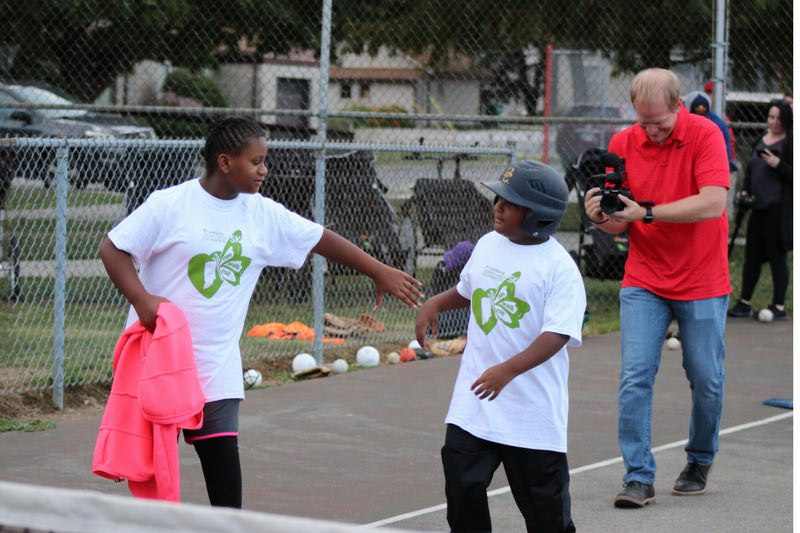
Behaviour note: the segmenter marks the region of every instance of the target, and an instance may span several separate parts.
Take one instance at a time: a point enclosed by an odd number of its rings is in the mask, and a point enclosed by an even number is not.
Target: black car
[[[635,121],[635,113],[630,105],[619,106],[613,105],[593,105],[577,105],[573,107],[566,113],[566,117],[582,117],[624,119],[630,121],[625,123],[606,123],[602,122],[570,123],[561,124],[557,129],[556,150],[564,169],[569,171],[581,153],[591,148],[607,149],[611,137],[617,132],[627,127]]]
[[[49,109],[15,108],[15,104],[72,105],[74,101],[38,86],[15,84],[0,84],[0,137],[57,137],[111,139],[155,139],[154,130],[118,115],[98,113],[77,109]],[[116,165],[125,155],[125,150],[111,147],[76,148],[71,154],[69,181],[79,188],[90,182],[100,182],[113,186],[113,171]],[[11,169],[13,176],[43,180],[48,187],[55,173],[54,149],[28,149],[14,153],[13,162],[6,161],[0,168]],[[6,153],[3,159],[12,157]]]

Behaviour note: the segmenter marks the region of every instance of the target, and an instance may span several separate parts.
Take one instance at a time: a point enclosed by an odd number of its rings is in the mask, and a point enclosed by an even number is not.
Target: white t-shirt
[[[109,232],[109,238],[117,248],[130,254],[139,267],[139,276],[148,293],[165,297],[182,309],[189,323],[200,379],[207,401],[244,397],[239,341],[252,294],[262,269],[267,266],[299,268],[322,236],[323,227],[288,210],[284,206],[258,194],[240,194],[232,200],[221,200],[207,193],[200,184],[198,178],[154,193],[143,204]],[[131,306],[127,323],[128,327],[139,318]]]
[[[479,400],[470,387],[487,368],[503,362],[525,349],[543,332],[552,332],[569,336],[568,346],[579,346],[586,301],[584,285],[578,268],[568,253],[553,237],[539,245],[517,245],[494,231],[480,238],[462,273],[456,290],[471,302],[467,345],[463,355],[446,422],[454,424],[475,436],[490,441],[522,448],[567,452],[568,376],[569,362],[566,346],[544,363],[514,378],[493,401]]]

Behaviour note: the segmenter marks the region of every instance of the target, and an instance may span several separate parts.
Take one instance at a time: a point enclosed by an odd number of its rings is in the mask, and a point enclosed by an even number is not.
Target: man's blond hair
[[[658,68],[650,68],[642,71],[637,74],[632,81],[630,95],[632,104],[639,102],[646,102],[650,103],[659,101],[663,95],[669,108],[673,109],[680,103],[681,85],[677,76],[670,70]]]

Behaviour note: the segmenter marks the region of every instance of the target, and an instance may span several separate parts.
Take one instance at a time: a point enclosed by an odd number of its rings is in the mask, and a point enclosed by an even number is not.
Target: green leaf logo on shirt
[[[503,281],[498,288],[484,289],[478,288],[473,293],[471,303],[473,314],[480,328],[488,335],[494,328],[499,321],[511,328],[518,328],[522,318],[530,309],[529,304],[515,297],[515,285],[522,273],[516,272]]]
[[[210,254],[201,253],[191,258],[188,264],[188,276],[194,287],[206,298],[212,298],[225,281],[234,286],[238,286],[242,275],[251,262],[251,258],[242,256],[242,248],[241,244],[242,232],[237,229],[231,236],[222,251],[216,251]]]

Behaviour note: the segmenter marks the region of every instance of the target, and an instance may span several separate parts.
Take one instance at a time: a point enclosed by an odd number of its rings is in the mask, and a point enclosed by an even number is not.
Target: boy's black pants
[[[453,532],[487,532],[492,530],[488,504],[487,489],[497,468],[503,464],[513,497],[525,520],[528,532],[555,533],[575,532],[575,527],[571,518],[569,488],[569,474],[566,454],[558,452],[520,448],[487,441],[474,436],[455,425],[448,423],[444,445],[441,452],[444,469],[448,524]]]

